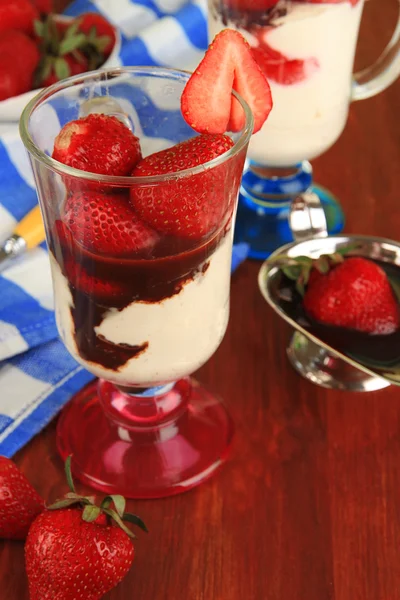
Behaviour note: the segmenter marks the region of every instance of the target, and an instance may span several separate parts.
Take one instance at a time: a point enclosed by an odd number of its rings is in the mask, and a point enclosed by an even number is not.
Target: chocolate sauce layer
[[[53,237],[50,244],[51,250],[69,284],[74,306],[70,309],[75,328],[75,340],[80,356],[84,359],[110,369],[117,371],[131,359],[140,355],[148,349],[147,340],[141,340],[139,345],[115,344],[96,334],[95,328],[99,326],[110,309],[122,310],[133,302],[158,303],[179,293],[185,285],[196,277],[203,277],[209,266],[209,259],[228,231],[228,226],[213,237],[199,246],[190,248],[187,241],[164,238],[154,250],[152,257],[112,257],[93,254],[73,241],[65,225],[58,221],[55,228],[59,235]]]
[[[374,335],[345,328],[325,325],[310,318],[303,308],[301,297],[296,290],[294,283],[281,273],[277,277],[274,284],[273,295],[274,299],[287,315],[304,328],[316,336],[344,354],[368,367],[369,366],[377,372],[388,373],[400,373],[400,329],[391,334],[383,335]],[[376,261],[385,271],[394,290],[400,290],[400,267],[389,263]]]
[[[223,0],[215,0],[209,4],[211,13],[215,18],[219,18],[226,27],[233,24],[236,28],[247,29],[251,29],[255,27],[271,27],[275,26],[275,21],[280,18],[286,16],[288,10],[289,0],[281,0],[273,7],[260,11],[241,10],[235,9],[233,0],[229,1],[230,6]]]

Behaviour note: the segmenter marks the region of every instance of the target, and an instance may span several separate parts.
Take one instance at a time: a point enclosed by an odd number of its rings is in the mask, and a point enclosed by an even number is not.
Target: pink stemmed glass
[[[180,97],[190,74],[161,68],[132,67],[94,72],[68,79],[40,93],[26,108],[21,119],[21,135],[29,153],[34,173],[49,246],[58,330],[65,345],[74,358],[98,378],[77,394],[64,409],[58,423],[57,445],[63,460],[72,453],[74,474],[85,483],[108,493],[120,493],[133,498],[156,498],[186,491],[211,476],[226,458],[231,444],[233,429],[231,420],[221,401],[190,376],[212,356],[222,340],[228,323],[232,237],[238,192],[247,148],[253,125],[251,112],[245,102],[237,95],[245,116],[243,129],[236,133],[228,132],[234,143],[229,151],[208,163],[172,174],[147,177],[118,177],[92,174],[66,166],[50,158],[55,138],[65,123],[93,112],[112,114],[129,126],[140,139],[144,156],[192,137],[195,133],[185,122],[180,111]],[[160,234],[156,245],[149,250],[115,256],[90,250],[73,238],[63,211],[71,192],[93,190],[127,204],[132,193],[150,193],[176,189],[177,182],[192,182],[205,198],[219,196],[221,200],[219,221],[200,240]]]

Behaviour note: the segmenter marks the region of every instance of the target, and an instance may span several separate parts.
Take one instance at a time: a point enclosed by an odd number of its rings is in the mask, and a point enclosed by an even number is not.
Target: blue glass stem
[[[313,184],[312,167],[308,161],[304,161],[300,164],[288,169],[271,169],[259,166],[249,161],[245,165],[240,192],[235,231],[235,243],[246,243],[250,245],[249,258],[264,260],[278,248],[294,240],[288,220],[290,205],[293,199],[300,194],[311,191],[318,195],[324,210],[330,235],[339,233],[343,230],[344,222],[344,215],[340,205],[336,198],[326,190]]]

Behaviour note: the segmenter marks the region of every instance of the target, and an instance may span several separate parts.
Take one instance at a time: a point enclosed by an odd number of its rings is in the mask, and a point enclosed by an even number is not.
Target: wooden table
[[[197,376],[225,398],[238,428],[231,460],[211,481],[188,493],[171,499],[133,503],[136,512],[143,516],[152,533],[137,540],[137,558],[127,579],[106,598],[110,600],[392,600],[400,598],[400,390],[394,387],[378,392],[355,394],[323,390],[298,377],[284,355],[290,331],[266,305],[257,288],[258,262],[246,262],[232,280],[232,308],[230,324],[222,346]],[[400,83],[378,97],[352,106],[346,131],[334,147],[314,163],[316,178],[340,197],[347,215],[346,231],[400,238],[400,118]],[[64,492],[62,465],[55,451],[55,430],[54,423],[15,457],[18,463],[44,497],[51,501]],[[396,0],[371,0],[366,6],[357,61],[358,66],[365,66],[376,56],[389,36],[396,20]],[[22,543],[0,543],[0,600],[28,600]]]

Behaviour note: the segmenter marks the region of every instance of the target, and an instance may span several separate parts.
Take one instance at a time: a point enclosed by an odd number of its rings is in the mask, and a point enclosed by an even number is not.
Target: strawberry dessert
[[[253,136],[249,146],[249,157],[259,164],[274,167],[290,167],[306,159],[312,159],[327,150],[338,138],[342,132],[347,119],[353,62],[364,0],[209,0],[209,31],[211,39],[218,31],[228,26],[241,32],[251,45],[253,57],[270,82],[274,107],[268,120],[257,134]]]
[[[97,376],[124,387],[150,387],[177,380],[194,372],[212,355],[222,340],[228,321],[233,220],[247,145],[238,150],[233,148],[246,124],[243,110],[237,100],[232,103],[232,88],[237,89],[252,108],[256,130],[261,128],[272,106],[268,82],[254,60],[247,42],[236,31],[225,31],[219,35],[184,90],[181,99],[181,126],[189,129],[182,116],[192,128],[192,135],[161,151],[143,157],[140,140],[128,127],[114,116],[91,114],[65,124],[56,137],[52,157],[61,164],[99,176],[87,178],[63,173],[62,179],[66,192],[51,232],[51,260],[59,331],[70,353]],[[123,177],[121,182],[104,181],[104,175]],[[211,90],[214,104],[210,106],[207,90]]]

